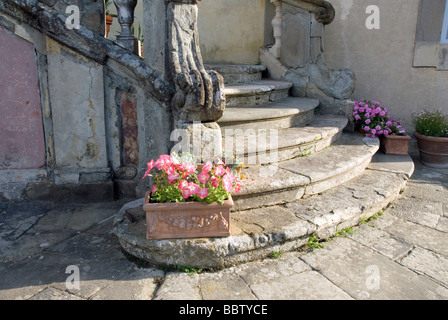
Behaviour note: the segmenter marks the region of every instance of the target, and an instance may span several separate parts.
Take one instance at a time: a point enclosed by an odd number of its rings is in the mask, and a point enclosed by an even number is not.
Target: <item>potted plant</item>
[[[105,14],[106,28],[106,32],[105,37],[108,38],[108,34],[109,36],[111,26],[113,23],[114,18],[118,17],[116,16],[118,15],[114,14],[111,13],[109,8],[110,6],[113,2],[113,0],[105,0]]]
[[[209,161],[205,163],[196,163],[191,154],[173,155],[161,155],[156,161],[152,160],[148,162],[148,166],[143,178],[150,177],[153,183],[152,189],[146,193],[143,209],[146,213],[147,229],[147,239],[166,239],[212,237],[225,237],[230,235],[230,211],[233,207],[232,192],[239,192],[241,188],[241,176],[237,171],[228,166],[219,158],[215,162]]]
[[[408,155],[408,147],[411,137],[405,133],[405,130],[400,122],[393,118],[386,108],[381,105],[378,101],[361,100],[354,103],[354,113],[355,125],[362,133],[371,138],[378,137],[380,141],[380,148],[385,154],[394,155]]]
[[[417,139],[421,162],[429,167],[440,168],[448,168],[448,116],[437,110],[425,110],[421,112],[413,115],[413,121],[415,128],[414,136]]]

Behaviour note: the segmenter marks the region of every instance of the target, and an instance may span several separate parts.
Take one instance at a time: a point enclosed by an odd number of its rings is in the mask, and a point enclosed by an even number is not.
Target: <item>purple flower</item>
[[[375,135],[376,134],[376,130],[374,129],[371,130],[372,135]]]
[[[370,127],[366,126],[364,127],[364,131],[370,131]]]
[[[371,123],[371,119],[366,119],[365,123],[368,125]]]
[[[355,120],[360,120],[361,118],[357,113],[355,116]]]
[[[375,128],[376,131],[380,131],[381,130],[381,126],[379,125],[378,124]]]

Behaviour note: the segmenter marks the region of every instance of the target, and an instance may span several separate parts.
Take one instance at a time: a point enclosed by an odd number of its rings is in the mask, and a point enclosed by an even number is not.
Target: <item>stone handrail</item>
[[[165,103],[169,102],[174,94],[173,87],[164,78],[148,65],[141,58],[130,51],[115,44],[101,35],[82,25],[81,24],[79,29],[68,30],[65,24],[67,17],[53,8],[46,5],[40,1],[34,0],[3,0],[0,3],[0,10],[13,17],[19,21],[28,24],[49,37],[63,44],[93,61],[103,65],[107,65],[109,58],[119,63],[130,70],[147,91],[158,100]]]

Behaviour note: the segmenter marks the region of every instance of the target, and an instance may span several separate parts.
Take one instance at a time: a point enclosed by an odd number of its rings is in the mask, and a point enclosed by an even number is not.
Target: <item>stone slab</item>
[[[304,256],[303,260],[334,284],[355,299],[367,299],[371,300],[384,299],[407,300],[417,300],[448,299],[448,289],[423,276],[418,275],[412,271],[377,252],[366,247],[348,238],[336,238],[323,248]]]
[[[45,163],[45,149],[44,132],[38,82],[38,71],[34,45],[0,27],[0,55],[2,59],[0,66],[0,110],[1,114],[0,121],[0,169],[34,169],[43,167]]]

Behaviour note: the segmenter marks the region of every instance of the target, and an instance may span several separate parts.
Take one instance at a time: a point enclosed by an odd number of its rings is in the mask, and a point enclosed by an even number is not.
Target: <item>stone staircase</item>
[[[343,132],[348,122],[346,117],[330,115],[319,115],[316,111],[320,101],[312,99],[291,97],[288,93],[293,84],[283,81],[275,81],[261,78],[266,67],[259,65],[207,65],[209,69],[216,70],[225,77],[227,110],[219,121],[223,135],[223,149],[227,152],[234,152],[238,146],[244,145],[244,162],[247,166],[244,171],[243,189],[240,193],[232,195],[235,204],[231,220],[231,236],[226,238],[163,240],[146,240],[145,214],[141,209],[142,199],[124,206],[116,218],[115,231],[123,248],[133,255],[155,264],[171,265],[175,264],[203,268],[219,268],[267,257],[274,251],[288,251],[304,247],[312,235],[324,239],[332,236],[339,230],[354,225],[378,212],[396,198],[413,172],[413,161],[408,157],[391,158],[378,153],[379,141],[356,133]],[[134,217],[134,224],[125,218],[129,214]],[[266,148],[256,149],[264,140]]]

